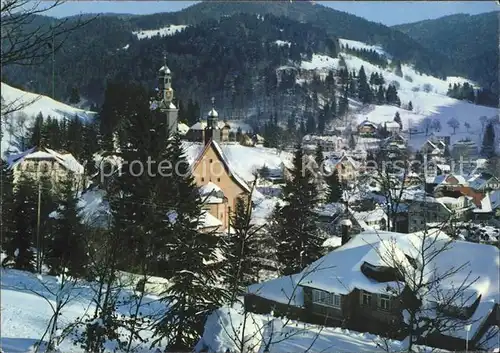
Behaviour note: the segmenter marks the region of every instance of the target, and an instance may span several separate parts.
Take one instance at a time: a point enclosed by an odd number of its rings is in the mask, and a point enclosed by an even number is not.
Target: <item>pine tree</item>
[[[342,188],[337,170],[335,169],[326,179],[328,186],[327,201],[328,203],[332,203],[341,202],[342,200]]]
[[[44,121],[42,113],[41,112],[36,116],[35,121],[30,131],[29,143],[30,147],[38,147],[42,146],[43,143],[42,132]]]
[[[394,122],[398,123],[400,127],[401,130],[402,128],[402,120],[400,116],[399,112],[396,112],[394,118]]]
[[[73,155],[77,160],[81,160],[83,149],[83,136],[84,136],[83,132],[84,128],[83,124],[81,120],[78,116],[74,116],[68,123],[67,127],[67,131],[66,144],[65,149]]]
[[[376,99],[378,104],[383,104],[385,101],[385,91],[383,85],[379,85],[377,93],[377,95]]]
[[[70,96],[69,101],[70,104],[76,104],[80,102],[80,95],[77,87],[72,87]]]
[[[310,116],[307,118],[306,126],[306,130],[307,134],[312,134],[316,132],[316,123],[314,118],[312,115],[308,115]]]
[[[170,198],[173,202],[171,211],[175,216],[175,221],[167,222],[165,226],[172,236],[168,251],[169,267],[172,272],[170,279],[173,284],[162,295],[161,300],[169,306],[168,311],[155,327],[156,335],[160,338],[168,338],[167,351],[183,351],[191,349],[203,332],[204,319],[208,313],[220,306],[225,294],[222,290],[216,287],[217,281],[217,274],[214,268],[206,265],[206,262],[217,262],[215,250],[218,245],[218,236],[212,232],[200,232],[199,227],[203,216],[202,203],[193,177],[190,173],[190,168],[183,153],[180,137],[177,135],[169,144],[169,160],[176,162],[179,168],[172,176],[166,179],[170,186],[171,193]]]
[[[14,211],[14,200],[13,169],[9,168],[9,165],[2,160],[0,160],[1,186],[0,184],[1,198],[0,208],[1,220],[0,225],[1,229],[0,231],[3,236],[3,246],[4,250],[8,250],[9,246],[7,245],[12,241],[15,234],[16,224],[14,221],[16,219],[16,215]],[[7,256],[2,266],[5,266],[14,259],[12,257]],[[7,254],[13,255],[14,250],[10,249]]]
[[[314,158],[317,165],[320,169],[321,173],[323,171],[322,168],[324,161],[324,151],[322,145],[318,144],[315,151],[315,158]]]
[[[316,260],[321,256],[323,239],[318,235],[317,224],[317,214],[313,211],[318,199],[318,193],[315,185],[313,173],[304,164],[304,154],[301,146],[299,145],[296,150],[294,158],[294,167],[291,173],[291,178],[287,180],[283,190],[285,205],[272,216],[276,219],[273,222],[281,225],[275,230],[278,234],[274,234],[278,244],[277,249],[277,253],[278,259],[281,265],[281,274],[286,275],[301,272],[307,265]]]
[[[358,74],[358,96],[362,103],[365,104],[371,103],[373,94],[372,95],[371,89],[367,81],[366,72],[365,74],[364,68],[362,65],[361,67]]]
[[[395,64],[395,71],[394,71],[397,76],[401,77],[403,76],[401,64],[401,61],[397,60]]]
[[[495,133],[494,126],[492,122],[489,122],[486,127],[485,132],[483,136],[483,138],[481,150],[481,156],[488,159],[493,158],[495,155]]]
[[[412,111],[413,109],[413,105],[411,101],[409,101],[408,106],[408,110]]]
[[[57,214],[53,222],[52,233],[47,245],[46,255],[46,259],[50,269],[53,274],[59,274],[67,268],[71,276],[78,277],[82,277],[86,275],[86,266],[88,262],[87,247],[85,236],[84,226],[81,219],[77,193],[74,189],[74,177],[70,172],[63,182],[61,194],[58,201]]]
[[[232,231],[227,236],[224,247],[225,249],[225,281],[227,284],[231,298],[229,302],[234,303],[237,296],[243,294],[245,287],[258,281],[259,263],[258,259],[260,254],[258,233],[262,227],[258,227],[251,222],[252,207],[250,203],[242,198],[238,198],[236,202],[236,206],[230,222],[230,227]]]
[[[28,177],[28,173],[21,173],[17,182],[14,192],[12,209],[13,215],[11,231],[5,235],[5,240],[4,247],[7,255],[16,269],[31,271],[35,269],[34,264],[35,254],[33,253],[34,241],[36,230],[37,198],[37,193],[34,180]]]
[[[347,88],[345,88],[339,102],[338,115],[342,117],[343,116],[345,116],[348,112],[349,107],[348,102],[348,93]]]

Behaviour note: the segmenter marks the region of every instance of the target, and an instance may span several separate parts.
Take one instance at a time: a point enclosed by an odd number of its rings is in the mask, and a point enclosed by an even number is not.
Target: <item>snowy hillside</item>
[[[136,31],[132,32],[138,39],[142,39],[149,38],[156,36],[162,36],[160,37],[173,35],[176,33],[183,30],[188,26],[184,25],[168,25],[170,26],[159,28],[160,29],[146,30]]]
[[[437,134],[450,136],[452,144],[462,139],[469,138],[480,146],[483,134],[484,124],[480,122],[480,117],[484,116],[493,121],[497,121],[498,109],[490,107],[476,105],[463,101],[451,98],[446,95],[449,85],[468,83],[475,86],[474,82],[462,77],[449,77],[442,79],[418,72],[410,65],[402,64],[402,77],[397,75],[390,67],[382,68],[351,54],[340,52],[338,58],[333,58],[326,55],[313,54],[311,61],[303,60],[300,69],[322,73],[339,68],[340,57],[344,59],[348,70],[358,72],[362,65],[368,78],[373,73],[382,73],[386,83],[395,85],[398,90],[398,95],[401,101],[401,107],[386,105],[376,105],[364,106],[362,110],[356,109],[354,102],[350,102],[351,111],[357,123],[367,119],[376,123],[381,123],[393,120],[397,111],[400,115],[403,123],[403,130],[410,128],[420,134],[413,134],[409,142],[410,146],[414,148],[420,148],[427,138],[424,125],[430,120],[440,120],[441,129]],[[350,46],[348,48],[373,50],[380,54],[390,58],[390,53],[386,53],[380,46],[375,46],[356,41],[345,39],[339,39],[341,47]],[[448,122],[452,118],[457,118],[459,125],[454,134]],[[500,143],[500,124],[496,124],[497,138]],[[404,109],[411,100],[413,107],[412,111]]]
[[[51,116],[53,118],[60,120],[77,116],[84,120],[91,119],[95,113],[76,108],[60,102],[46,96],[28,92],[13,87],[1,82],[2,112],[8,112],[7,117],[2,117],[2,132],[1,149],[3,157],[9,149],[12,152],[18,152],[19,148],[16,145],[16,137],[32,125],[35,117],[40,113],[45,117]],[[13,113],[8,113],[13,110],[17,110]]]

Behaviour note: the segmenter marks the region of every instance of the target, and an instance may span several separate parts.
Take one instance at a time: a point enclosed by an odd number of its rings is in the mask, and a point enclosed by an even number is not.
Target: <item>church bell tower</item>
[[[218,125],[218,113],[215,109],[215,99],[213,96],[211,100],[212,102],[212,108],[209,112],[207,116],[207,123],[204,134],[205,136],[205,144],[212,140],[216,142],[221,142],[221,131]]]
[[[168,67],[166,61],[166,55],[164,58],[164,64],[159,70],[159,82],[161,95],[161,99],[159,103],[159,108],[162,113],[166,116],[167,125],[170,133],[172,134],[177,132],[178,124],[178,111],[177,107],[173,103],[174,92],[171,85],[172,81],[171,71]]]

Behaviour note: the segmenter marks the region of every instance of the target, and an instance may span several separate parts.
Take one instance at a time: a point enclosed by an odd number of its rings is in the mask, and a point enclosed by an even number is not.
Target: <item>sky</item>
[[[428,19],[433,19],[452,14],[462,13],[475,14],[499,10],[500,6],[494,0],[486,1],[444,1],[439,1],[351,1],[334,1],[330,2],[318,1],[317,3],[362,17],[372,21],[382,23],[389,26],[393,25],[418,21]],[[153,13],[177,11],[197,3],[194,1],[69,1],[51,10],[47,15],[62,17],[86,13],[112,13],[149,14]]]

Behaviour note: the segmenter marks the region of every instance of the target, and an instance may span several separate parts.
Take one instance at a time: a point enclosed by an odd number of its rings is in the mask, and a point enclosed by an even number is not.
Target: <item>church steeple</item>
[[[162,101],[164,102],[166,107],[169,107],[173,100],[172,78],[171,74],[171,70],[168,68],[166,54],[164,57],[164,65],[160,68],[159,73],[160,81],[162,85]]]
[[[219,129],[218,122],[218,114],[216,110],[215,109],[215,99],[213,96],[211,100],[212,104],[212,108],[209,112],[207,116],[207,125],[204,132],[205,136],[205,143],[207,143],[211,140],[215,141],[216,142],[220,142],[221,140],[221,130]]]
[[[173,133],[177,132],[178,121],[178,111],[177,107],[173,103],[173,96],[174,92],[172,88],[172,75],[171,71],[167,65],[167,58],[165,53],[164,55],[164,64],[159,70],[159,81],[161,93],[161,100],[159,106],[161,112],[165,114],[169,131]]]

